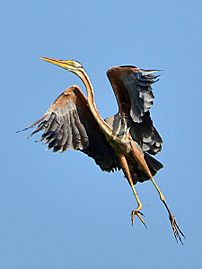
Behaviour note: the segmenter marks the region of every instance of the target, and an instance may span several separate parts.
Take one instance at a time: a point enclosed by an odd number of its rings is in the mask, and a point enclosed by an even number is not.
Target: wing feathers
[[[157,81],[159,76],[156,74],[159,70],[145,70],[132,66],[122,66],[120,67],[113,67],[107,71],[107,75],[109,79],[113,89],[116,96],[119,107],[119,112],[122,117],[126,115],[128,119],[127,123],[130,130],[131,135],[136,142],[142,147],[143,151],[147,151],[151,154],[155,154],[161,150],[162,140],[156,129],[154,128],[152,120],[151,120],[149,111],[153,104],[154,96],[151,85]]]
[[[30,135],[33,135],[38,132],[44,130],[44,132],[41,137],[41,140],[48,144],[48,148],[53,150],[54,152],[59,151],[64,151],[68,149],[79,150],[85,153],[94,159],[96,163],[100,166],[102,170],[111,171],[118,168],[119,170],[119,163],[115,153],[107,141],[105,137],[100,131],[99,127],[89,108],[85,97],[77,86],[72,86],[61,94],[55,101],[41,119],[31,126],[32,127],[38,124],[36,130]]]
[[[142,122],[144,114],[150,109],[153,104],[154,94],[153,96],[151,85],[152,84],[157,81],[158,75],[155,75],[158,70],[142,70],[138,68],[130,66],[123,66],[121,67],[114,67],[108,70],[107,75],[111,83],[119,104],[120,113],[129,113],[133,120],[138,123]],[[122,106],[121,103],[125,103],[125,100],[128,100],[127,106]]]

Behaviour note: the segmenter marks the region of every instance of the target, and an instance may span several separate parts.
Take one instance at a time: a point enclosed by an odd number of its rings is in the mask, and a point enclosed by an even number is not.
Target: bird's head
[[[84,71],[84,69],[82,65],[78,61],[72,60],[60,60],[52,58],[42,57],[40,57],[40,59],[53,64],[65,69],[69,71],[74,73],[79,76],[80,72]]]

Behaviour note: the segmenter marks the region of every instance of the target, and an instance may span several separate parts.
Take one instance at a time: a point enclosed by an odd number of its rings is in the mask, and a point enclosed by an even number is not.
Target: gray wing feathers
[[[134,121],[138,123],[142,122],[144,114],[150,109],[153,104],[154,96],[152,92],[151,84],[155,82],[158,76],[154,75],[157,71],[143,71],[139,69],[138,71],[134,72],[132,72],[126,76],[126,75],[121,76],[121,78],[125,87],[127,88],[131,103],[130,115]]]
[[[144,121],[143,119],[142,123],[133,123],[132,120],[129,120],[130,129],[130,133],[133,139],[138,142],[141,147],[143,150],[144,151],[154,155],[160,151],[161,151],[163,142],[158,132],[153,125],[153,123],[151,119],[149,111],[144,115]]]
[[[76,119],[76,113],[71,111],[66,111],[66,115],[60,108],[58,111],[52,112],[46,116],[37,128],[31,135],[32,135],[39,131],[44,130],[44,132],[40,140],[43,141],[47,144],[49,149],[53,149],[54,152],[59,151],[63,151],[67,149],[76,149],[83,150],[83,148],[87,146],[88,142],[87,134],[84,128],[80,122]]]
[[[149,110],[153,104],[154,96],[152,90],[152,84],[159,80],[158,79],[157,70],[148,70],[140,69],[136,67],[132,66],[123,66],[119,67],[113,67],[107,71],[107,75],[110,81],[118,102],[119,108],[119,112],[121,116],[127,118],[127,124],[130,129],[130,133],[133,139],[142,147],[143,151],[148,152],[151,154],[155,154],[161,150],[162,144],[162,140],[158,132],[154,127],[151,119]],[[117,116],[115,114],[115,119]]]
[[[108,171],[112,171],[115,169],[119,169],[119,163],[115,153],[107,141],[105,137],[101,132],[97,123],[88,107],[86,99],[78,87],[73,86],[60,95],[42,118],[30,127],[38,124],[37,128],[31,135],[43,130],[44,132],[41,137],[41,140],[47,144],[49,149],[51,149],[55,152],[59,151],[62,152],[68,149],[79,150],[85,153],[90,157],[92,157],[102,170]]]

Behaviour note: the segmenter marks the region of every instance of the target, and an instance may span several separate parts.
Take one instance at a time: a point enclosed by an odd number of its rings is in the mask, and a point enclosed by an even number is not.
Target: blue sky
[[[202,39],[201,20],[202,1],[127,1],[94,1],[22,1],[4,1],[1,6],[0,14],[1,40],[0,44],[1,104],[1,134],[0,239],[0,268],[8,269],[65,268],[148,268],[198,268],[202,265],[201,254],[202,239],[201,234],[202,221],[201,170],[201,137],[202,133],[201,120],[202,81],[201,70]],[[156,175],[156,180],[163,191],[176,218],[187,238],[184,247],[176,243],[173,237],[167,214],[150,181],[136,186],[143,204],[143,210],[148,229],[145,229],[138,219],[132,228],[130,221],[130,212],[136,205],[131,191],[121,172],[108,174],[101,172],[91,159],[77,152],[68,151],[62,154],[54,154],[45,150],[46,146],[34,142],[35,138],[26,140],[27,133],[15,134],[15,131],[21,129],[40,117],[63,89],[72,84],[83,86],[76,76],[39,60],[39,56],[45,56],[66,59],[77,59],[83,64],[88,72],[94,86],[97,106],[103,117],[116,113],[117,107],[114,96],[105,73],[108,68],[115,65],[131,64],[146,69],[155,68],[164,70],[159,82],[154,85],[155,104],[151,111],[153,119],[164,140],[163,150],[158,157],[166,167]]]

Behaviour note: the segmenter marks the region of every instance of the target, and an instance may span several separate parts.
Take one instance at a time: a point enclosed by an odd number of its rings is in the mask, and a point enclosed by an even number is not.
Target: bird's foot
[[[145,215],[144,214],[138,210],[136,209],[134,210],[132,210],[131,214],[131,218],[132,224],[133,226],[134,222],[135,216],[137,216],[143,224],[145,227],[146,229],[147,227],[143,218],[141,217]]]
[[[169,214],[169,218],[173,231],[175,237],[177,242],[180,241],[180,242],[183,246],[182,236],[183,237],[186,239],[185,235],[183,233],[177,224],[175,220],[174,216],[170,211]]]

